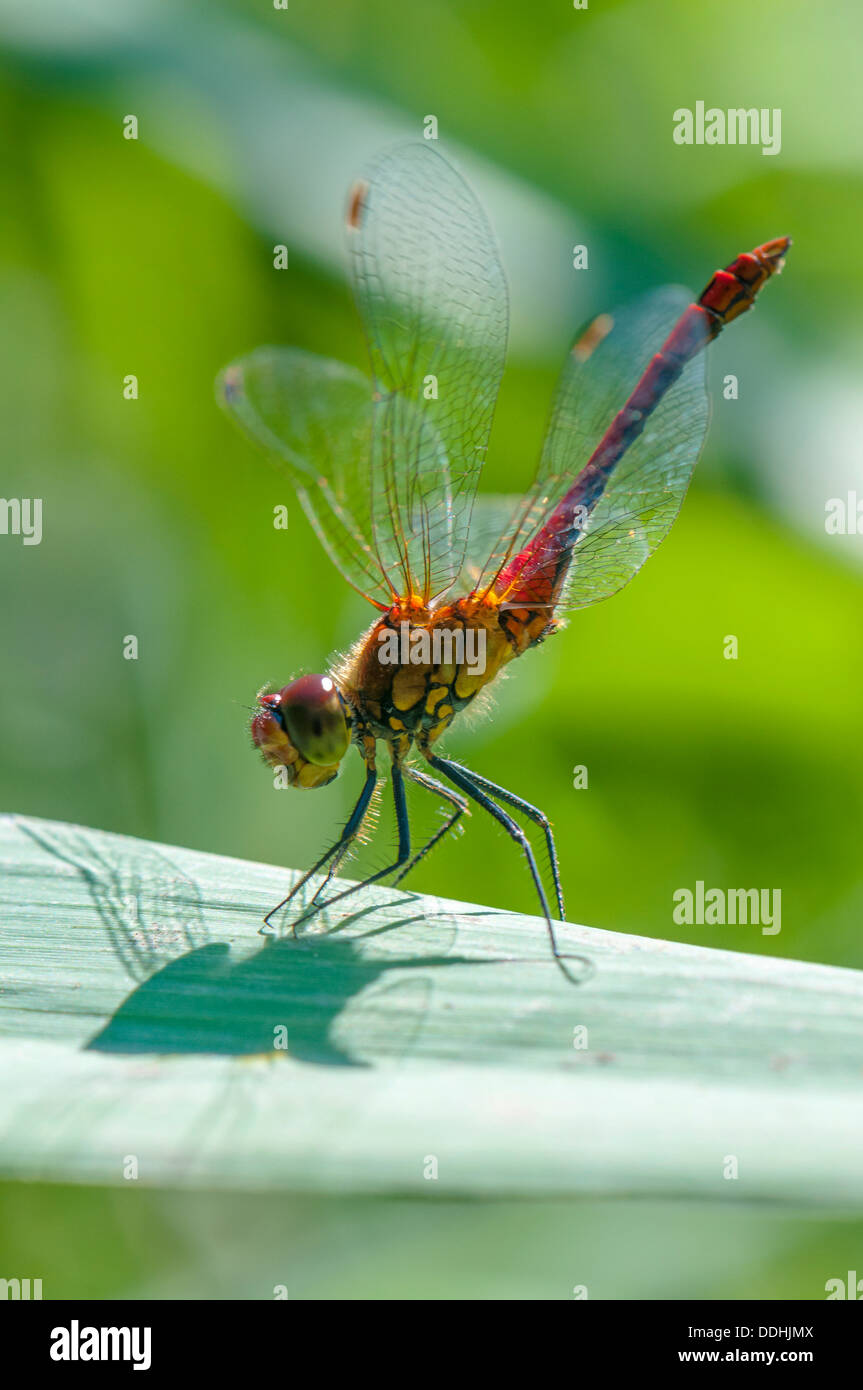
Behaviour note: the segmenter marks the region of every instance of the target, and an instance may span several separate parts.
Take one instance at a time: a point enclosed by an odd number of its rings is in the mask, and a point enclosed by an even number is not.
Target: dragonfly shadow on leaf
[[[167,857],[148,844],[135,841],[133,850],[122,837],[106,837],[78,827],[54,825],[17,818],[17,826],[43,848],[78,871],[85,881],[115,953],[128,974],[136,980],[145,979],[169,961],[205,945],[209,939],[199,886]]]
[[[87,1046],[96,1051],[123,1053],[199,1053],[242,1056],[286,1054],[295,1061],[338,1066],[369,1066],[375,1060],[403,1057],[419,1036],[434,988],[428,976],[404,973],[473,962],[467,957],[448,955],[445,949],[427,954],[386,956],[368,952],[365,936],[337,940],[321,935],[305,940],[268,940],[256,954],[236,962],[227,943],[212,943],[171,962],[137,988]],[[374,931],[407,931],[420,919],[402,918]],[[359,918],[372,909],[366,908],[354,915]]]
[[[400,893],[387,904],[376,900],[343,917],[329,931],[282,939],[268,936],[256,953],[237,960],[229,943],[211,941],[199,886],[167,857],[149,845],[100,836],[81,828],[30,823],[21,817],[18,828],[82,876],[117,957],[137,985],[85,1047],[91,1050],[121,1054],[201,1054],[278,1057],[287,1054],[295,1061],[344,1066],[369,1066],[372,1060],[404,1056],[418,1036],[431,1001],[433,983],[423,971],[442,966],[478,963],[471,957],[449,954],[457,929],[452,913],[429,913],[427,900],[419,913],[409,915],[414,897]],[[358,935],[356,926],[372,914],[370,929]]]

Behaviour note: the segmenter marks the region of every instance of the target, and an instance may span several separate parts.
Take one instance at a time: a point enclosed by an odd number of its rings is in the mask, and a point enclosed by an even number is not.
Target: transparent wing
[[[473,192],[450,164],[429,144],[410,144],[387,152],[353,193],[347,217],[354,290],[368,341],[375,392],[370,483],[375,550],[403,593],[415,593],[427,600],[447,589],[460,573],[466,546],[472,502],[484,460],[505,357],[509,304],[505,278],[489,223]]]
[[[627,308],[596,320],[575,342],[559,381],[535,483],[491,554],[484,571],[483,584],[505,574],[508,600],[524,604],[548,602],[550,576],[569,565],[568,576],[555,606],[577,608],[611,596],[632,578],[670,529],[681,505],[706,434],[709,412],[703,356],[696,356],[651,411],[643,430],[615,464],[602,491],[596,490],[588,464],[611,424],[629,398],[651,360],[691,301],[691,294],[679,287],[668,287],[643,298]],[[555,510],[573,489],[582,502],[555,526]]]
[[[373,404],[371,383],[361,372],[340,363],[293,348],[265,348],[258,349],[224,369],[216,383],[221,404],[252,438],[286,471],[306,512],[326,550],[349,583],[377,606],[388,606],[394,596],[383,561],[375,549],[369,468],[372,451]]]
[[[480,584],[483,574],[493,567],[497,568],[504,557],[511,537],[521,530],[526,499],[520,494],[479,494],[474,498],[467,547],[459,579],[459,586],[470,591]]]

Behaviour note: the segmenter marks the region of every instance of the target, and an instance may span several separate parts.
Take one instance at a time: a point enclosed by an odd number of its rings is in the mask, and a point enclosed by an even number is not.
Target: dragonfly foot
[[[553,957],[557,966],[569,983],[577,986],[585,984],[595,973],[595,964],[586,957],[576,953],[570,954],[555,952]],[[583,969],[581,973],[576,975],[567,966],[566,961],[579,962]]]

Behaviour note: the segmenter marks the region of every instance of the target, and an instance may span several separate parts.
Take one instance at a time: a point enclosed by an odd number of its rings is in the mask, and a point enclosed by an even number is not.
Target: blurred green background
[[[796,241],[784,276],[711,353],[714,421],[692,490],[669,540],[627,591],[579,615],[502,686],[493,718],[451,736],[448,750],[542,806],[555,822],[571,917],[589,925],[860,967],[863,597],[861,537],[825,535],[825,502],[859,487],[863,294],[860,7],[778,3],[597,3],[580,12],[559,1],[400,5],[393,0],[187,5],[94,0],[73,10],[56,1],[31,10],[0,0],[0,402],[3,496],[44,498],[42,545],[0,537],[2,808],[303,868],[345,814],[362,778],[356,761],[327,792],[279,796],[248,745],[246,707],[261,684],[320,669],[369,622],[369,612],[326,561],[288,487],[232,429],[213,403],[213,376],[226,361],[263,342],[292,343],[363,365],[363,347],[341,260],[341,212],[348,183],[383,145],[421,132],[427,114],[491,211],[511,281],[514,332],[484,485],[497,492],[528,482],[554,381],[574,328],[589,315],[669,278],[700,289],[718,264],[784,232]],[[860,1225],[773,1214],[642,1203],[466,1204],[136,1194],[0,1188],[0,1275],[42,1273],[46,1296],[267,1297],[285,1265],[308,1271],[308,1297],[564,1297],[577,1282],[606,1297],[813,1297],[860,1260]],[[414,877],[417,889],[533,913],[523,865],[475,815],[463,840],[443,847]],[[782,889],[782,931],[673,925],[672,891],[696,882]],[[674,145],[672,111],[696,104],[782,108],[782,150]],[[573,243],[589,245],[590,270],[571,270]],[[714,389],[732,371],[741,383],[736,402]],[[272,529],[272,508],[290,505],[289,531]],[[274,244],[289,246],[290,270],[273,270]],[[125,635],[139,637],[139,661],[122,660]],[[123,400],[123,378],[138,376],[139,400]],[[572,767],[585,764],[590,788],[573,789]],[[139,140],[123,139],[125,115],[138,116]],[[725,635],[738,636],[739,660],[723,659]]]

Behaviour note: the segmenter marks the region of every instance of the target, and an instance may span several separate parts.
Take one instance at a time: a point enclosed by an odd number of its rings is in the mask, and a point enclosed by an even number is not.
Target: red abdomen
[[[763,284],[781,269],[791,238],[778,238],[739,256],[725,268],[716,272],[701,295],[684,312],[658,352],[651,359],[630,396],[616,415],[581,472],[528,544],[504,567],[493,588],[498,598],[509,608],[545,609],[549,620],[559,599],[575,546],[584,526],[584,519],[601,497],[621,457],[640,434],[660,401],[680,376],[688,362],[730,322],[751,307]]]

